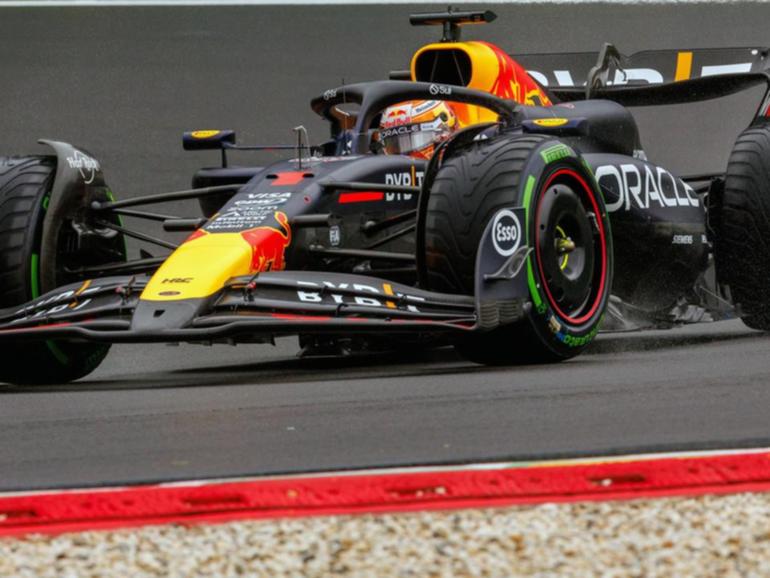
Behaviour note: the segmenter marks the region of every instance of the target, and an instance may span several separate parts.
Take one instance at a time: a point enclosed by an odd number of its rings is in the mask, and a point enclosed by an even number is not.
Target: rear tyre
[[[0,157],[0,308],[13,307],[27,302],[41,295],[40,279],[41,275],[40,246],[43,220],[54,180],[56,160],[52,157]],[[43,342],[15,343],[3,345],[0,367],[0,381],[31,385],[69,382],[84,376],[93,371],[107,355],[109,345],[50,340]]]
[[[426,278],[429,288],[436,291],[472,294],[474,290],[475,257],[488,220],[503,207],[524,206],[527,212],[526,241],[533,250],[521,275],[528,275],[532,307],[521,321],[483,333],[475,333],[455,344],[461,354],[476,362],[495,365],[556,362],[576,356],[591,342],[597,331],[610,294],[612,270],[611,238],[608,219],[601,196],[591,174],[567,145],[543,135],[513,138],[503,135],[475,143],[443,162],[432,186],[425,216],[425,252]]]
[[[729,285],[734,302],[740,307],[741,318],[748,327],[764,331],[770,330],[770,124],[748,128],[738,138],[730,155],[719,212],[715,243],[716,268],[719,282]]]

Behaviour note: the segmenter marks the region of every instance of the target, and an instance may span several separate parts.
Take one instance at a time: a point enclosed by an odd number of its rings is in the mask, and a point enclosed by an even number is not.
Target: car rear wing
[[[622,55],[612,44],[605,44],[601,51],[560,54],[543,54],[515,55],[516,59],[526,68],[531,76],[550,91],[558,101],[571,101],[592,98],[605,98],[629,106],[641,106],[688,103],[722,97],[760,85],[770,86],[770,48],[750,47],[693,49],[689,50],[653,50],[638,52],[629,56]],[[770,114],[770,99],[767,91],[756,116],[767,118]]]

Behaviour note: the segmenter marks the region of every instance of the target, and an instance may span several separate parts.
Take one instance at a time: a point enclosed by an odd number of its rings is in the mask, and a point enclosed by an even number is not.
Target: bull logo
[[[386,110],[383,114],[382,127],[387,128],[403,125],[408,123],[411,117],[410,115],[411,107],[403,108],[397,106]]]
[[[283,270],[285,266],[285,249],[290,246],[292,237],[289,221],[285,213],[276,210],[274,216],[281,229],[265,226],[253,228],[239,233],[252,248],[252,258],[250,267],[251,273],[275,270]]]
[[[407,114],[407,110],[403,108],[394,108],[389,110],[387,114],[387,118],[391,118],[396,117],[403,116]]]

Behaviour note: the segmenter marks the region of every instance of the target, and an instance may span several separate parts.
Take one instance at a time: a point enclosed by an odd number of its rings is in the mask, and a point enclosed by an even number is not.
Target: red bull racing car
[[[45,140],[53,155],[0,158],[0,380],[13,383],[68,382],[90,373],[102,362],[111,344],[127,342],[270,343],[276,336],[297,335],[304,354],[323,354],[451,344],[471,360],[491,364],[538,363],[569,359],[587,347],[601,327],[658,327],[738,315],[755,329],[770,329],[770,98],[766,95],[750,127],[737,138],[727,167],[706,175],[679,176],[647,160],[634,118],[625,106],[682,103],[719,97],[769,82],[766,48],[643,52],[626,58],[608,44],[599,53],[511,56],[489,43],[460,40],[461,26],[493,20],[492,12],[449,12],[412,15],[412,24],[442,26],[442,41],[418,49],[408,71],[392,73],[390,80],[334,87],[311,101],[313,110],[330,122],[330,140],[311,146],[298,128],[296,145],[286,146],[288,159],[265,166],[230,166],[227,151],[265,149],[237,144],[233,130],[193,131],[184,135],[184,148],[220,150],[222,165],[197,171],[190,190],[126,199],[113,198],[96,157],[68,143]],[[125,225],[126,218],[155,221],[167,231],[187,231],[187,239],[179,245]],[[184,219],[151,209],[153,204],[197,198],[202,216]],[[126,238],[162,246],[169,254],[128,256]],[[419,139],[429,152],[410,155],[400,144]],[[437,141],[424,138],[439,126],[451,132]]]

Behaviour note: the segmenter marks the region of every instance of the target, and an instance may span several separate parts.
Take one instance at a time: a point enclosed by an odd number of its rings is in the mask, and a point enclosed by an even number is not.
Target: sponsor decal
[[[361,191],[353,193],[340,193],[337,202],[342,205],[353,203],[367,203],[379,201],[384,201],[389,203],[396,202],[404,202],[411,201],[415,196],[411,193],[374,191]],[[385,174],[385,184],[406,187],[422,186],[422,181],[425,174],[423,171],[416,171],[413,166],[411,172],[389,173]],[[373,188],[378,185],[372,183]]]
[[[287,214],[275,210],[274,217],[281,228],[277,228],[265,226],[252,228],[241,232],[241,235],[252,248],[252,258],[249,270],[253,273],[257,272],[281,270],[285,269],[285,249],[291,245],[292,234]]]
[[[614,78],[608,81],[607,86],[617,86],[629,84],[628,82],[650,84],[660,84],[664,82],[664,77],[662,73],[652,68],[627,68],[629,69],[616,70]],[[577,86],[570,70],[555,70],[551,73],[556,81],[556,85],[562,87],[570,87]],[[544,86],[549,86],[548,77],[540,71],[530,70],[527,73]],[[581,79],[581,85],[585,84]]]
[[[403,124],[398,126],[394,126],[391,128],[384,128],[380,130],[380,135],[382,139],[390,138],[391,137],[401,135],[407,135],[411,133],[420,131],[421,129],[420,125],[416,124],[406,125],[408,124]]]
[[[402,202],[411,201],[414,195],[411,193],[389,192],[385,194],[385,202]]]
[[[574,156],[573,151],[566,145],[562,144],[558,144],[541,151],[541,156],[546,164],[554,162],[564,158]]]
[[[327,89],[323,94],[323,98],[326,102],[327,101],[331,100],[337,97],[337,90],[335,89]]]
[[[424,101],[411,104],[412,110],[412,116],[419,116],[437,107],[441,104],[441,101],[435,100]]]
[[[693,52],[679,52],[677,55],[677,62],[675,74],[675,81],[682,81],[690,78],[692,69]]]
[[[721,75],[730,74],[747,73],[751,71],[752,63],[740,63],[720,65],[703,66],[701,74],[702,77]]]
[[[158,293],[158,295],[163,296],[169,296],[167,297],[180,295],[182,293],[179,291],[162,291]]]
[[[386,119],[395,119],[407,115],[411,107],[411,104],[404,106],[395,106],[387,109],[386,114]]]
[[[695,78],[719,75],[750,72],[755,62],[740,61],[743,56],[739,55],[743,50],[718,49],[714,51],[707,50],[699,51],[671,51],[671,55],[666,55],[668,62],[616,70],[613,78],[609,79],[608,85],[613,86],[632,84],[661,84],[665,82],[677,82]],[[544,70],[527,70],[527,74],[544,86],[549,86],[549,80],[555,80],[555,85],[563,87],[584,86],[585,72],[574,69]],[[700,60],[710,60],[712,64],[702,62],[698,67],[693,63],[696,58]],[[755,57],[759,51],[752,49],[749,54]],[[631,57],[640,57],[649,61],[650,57],[645,58],[642,53]],[[736,61],[725,63],[724,59],[736,58]],[[732,51],[732,55],[725,54]]]
[[[606,207],[608,212],[627,211],[633,206],[645,210],[656,204],[662,208],[700,206],[700,202],[694,190],[686,183],[676,178],[663,168],[645,164],[626,163],[619,165],[599,165],[593,173],[604,193],[614,193],[607,200]]]
[[[241,199],[234,202],[233,206],[269,205],[282,205],[290,199],[293,193],[292,191],[283,191],[279,192],[271,192],[249,193],[246,199]]]
[[[492,227],[492,239],[494,247],[498,254],[504,257],[508,257],[514,254],[519,247],[521,240],[521,226],[518,218],[513,211],[504,208],[495,215]]]
[[[341,241],[341,230],[339,225],[332,225],[329,229],[329,242],[331,246],[336,247],[340,245]]]
[[[232,231],[240,231],[253,228],[263,224],[267,220],[273,217],[276,211],[289,200],[293,194],[292,190],[271,192],[250,193],[240,197],[229,205],[205,227],[207,231],[215,232]]]
[[[413,312],[420,312],[415,303],[425,302],[424,298],[394,291],[392,285],[385,283],[379,286],[355,283],[335,283],[321,280],[317,282],[297,281],[297,286],[303,288],[296,291],[299,301],[307,303],[327,303],[339,305],[357,305],[370,307],[396,309],[400,308]],[[346,292],[366,293],[366,295],[351,295]]]
[[[260,205],[255,207],[232,207],[227,209],[206,226],[206,231],[213,232],[238,231],[250,229],[262,224],[266,220],[274,214],[279,207],[278,205]]]
[[[13,320],[11,324],[38,318],[44,318],[48,316],[68,310],[72,312],[80,310],[87,306],[93,300],[89,297],[81,300],[85,296],[92,294],[101,290],[101,286],[91,286],[91,281],[86,281],[78,290],[69,290],[58,293],[39,301],[33,303],[17,311],[15,314],[23,316]]]
[[[408,124],[411,119],[411,104],[408,105],[392,107],[386,110],[384,118],[381,121],[381,125],[382,129],[387,129]],[[389,136],[382,132],[381,130],[381,136]]]
[[[397,135],[402,135],[422,129],[430,129],[435,128],[434,123],[429,123],[417,124],[416,120],[423,116],[430,111],[439,107],[443,104],[441,100],[427,100],[414,103],[406,103],[388,108],[384,112],[380,123],[381,127],[380,134],[382,138],[391,137]],[[446,113],[442,113],[436,119],[436,124],[440,126],[445,120]],[[412,122],[416,123],[406,128],[405,125],[410,125]],[[397,128],[401,130],[392,130]]]
[[[424,171],[417,171],[413,168],[411,172],[387,173],[385,176],[385,185],[406,186],[421,186],[424,178]]]
[[[160,282],[163,284],[176,284],[189,283],[194,279],[191,277],[186,277],[182,278],[165,278]]]
[[[448,96],[452,94],[452,88],[449,86],[438,84],[431,84],[429,87],[429,91],[431,95],[435,96],[440,95],[444,96]]]
[[[539,126],[546,127],[556,127],[565,125],[570,121],[565,118],[544,118],[542,119],[534,119],[533,123]]]
[[[222,131],[219,130],[197,130],[190,133],[193,138],[198,139],[207,139],[213,137],[217,135]]]
[[[85,184],[91,184],[94,180],[97,172],[101,170],[99,162],[91,157],[78,150],[75,150],[73,156],[67,157],[66,160],[70,168],[78,170]]]
[[[391,202],[407,202],[413,200],[414,194],[410,193],[394,192],[383,192],[374,190],[370,191],[339,193],[338,203],[343,204],[380,201]],[[406,171],[395,173],[385,173],[384,185],[397,186],[421,186],[424,178],[424,171],[417,171],[413,166],[410,171]],[[372,187],[377,187],[373,183]]]
[[[557,320],[555,316],[551,313],[547,321],[548,327],[555,337],[564,344],[569,347],[580,347],[586,345],[592,341],[595,337],[601,324],[601,321],[587,334],[583,336],[575,336],[564,330],[562,323]]]
[[[574,336],[568,333],[560,332],[556,333],[556,337],[563,343],[569,347],[581,347],[586,345],[593,340],[598,332],[598,323],[587,335],[581,336]]]
[[[672,239],[672,244],[677,245],[693,245],[693,235],[674,235]]]

